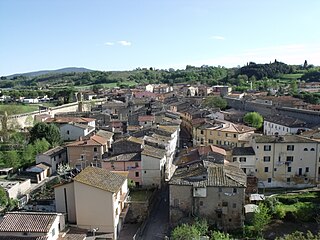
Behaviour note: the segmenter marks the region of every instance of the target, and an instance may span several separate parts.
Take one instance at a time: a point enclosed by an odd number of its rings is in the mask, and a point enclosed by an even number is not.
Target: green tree
[[[295,233],[288,234],[282,237],[277,237],[276,240],[319,240],[320,238],[320,231],[318,234],[314,234],[308,230],[306,234],[303,233],[298,231],[294,232]]]
[[[0,187],[0,207],[6,207],[8,203],[8,197],[6,192],[4,188],[2,187]]]
[[[227,106],[227,101],[224,99],[218,96],[209,96],[204,99],[203,104],[206,107],[212,108],[216,108],[225,109]]]
[[[38,138],[32,145],[33,145],[35,155],[42,153],[46,151],[50,148],[50,144],[47,140],[43,138],[44,139],[39,140]]]
[[[290,94],[293,95],[298,93],[298,85],[296,80],[292,80],[290,84]]]
[[[245,123],[247,123],[249,126],[254,127],[258,129],[262,127],[263,123],[263,118],[259,113],[255,112],[252,112],[245,114],[244,119],[243,119]]]
[[[43,138],[47,140],[51,146],[56,146],[61,143],[61,137],[59,129],[56,125],[52,124],[42,123],[44,122],[38,122],[40,123],[36,123],[32,129],[30,131],[30,141],[31,143],[35,142],[38,138],[38,140]]]
[[[174,240],[189,240],[194,239],[196,240],[200,238],[200,234],[198,230],[197,230],[195,226],[186,224],[182,224],[174,229],[171,235],[171,239]]]
[[[16,169],[20,166],[20,159],[19,155],[16,150],[15,152],[13,149],[13,151],[9,151],[5,152],[3,158],[4,158],[4,162],[7,168],[8,167],[12,167]]]
[[[259,204],[259,206],[255,212],[254,215],[252,225],[253,223],[253,230],[260,236],[262,236],[262,233],[263,231],[270,222],[271,220],[271,215],[268,208],[265,204]]]

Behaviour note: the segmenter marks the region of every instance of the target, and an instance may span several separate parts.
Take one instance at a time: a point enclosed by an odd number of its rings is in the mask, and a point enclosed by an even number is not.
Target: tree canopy
[[[255,112],[250,112],[245,115],[243,120],[245,120],[243,121],[249,125],[249,126],[254,127],[258,129],[262,127],[263,123],[263,118],[259,113]]]
[[[52,124],[48,124],[43,122],[38,122],[40,123],[36,123],[32,129],[30,131],[30,142],[34,143],[37,140],[46,139],[46,140],[50,145],[54,147],[61,143],[61,137],[59,129],[56,125]]]
[[[216,108],[225,109],[227,106],[227,101],[219,96],[209,96],[204,99],[203,104],[206,107],[212,108]]]

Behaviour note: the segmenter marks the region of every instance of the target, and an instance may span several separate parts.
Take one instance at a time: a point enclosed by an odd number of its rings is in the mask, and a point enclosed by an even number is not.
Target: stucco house
[[[232,149],[231,158],[232,156],[232,162],[234,162],[238,163],[240,168],[248,175],[255,175],[256,163],[256,158],[254,149],[251,147],[236,147]]]
[[[129,193],[127,183],[127,172],[110,172],[104,169],[95,167],[88,167],[83,170],[75,177],[71,181],[55,186],[55,190],[56,208],[57,212],[66,213],[68,222],[74,224],[79,228],[86,229],[90,231],[97,228],[99,232],[112,234],[112,239],[117,239],[129,207],[127,203],[127,198]]]
[[[218,229],[229,230],[243,227],[244,219],[244,213],[243,209],[245,201],[246,175],[242,170],[232,164],[218,164],[207,161],[202,161],[177,168],[173,176],[169,182],[169,201],[170,221],[173,226],[181,221],[188,219],[189,216],[195,217],[206,218],[210,224],[215,225]]]
[[[256,162],[255,160],[256,170],[255,175],[259,180],[259,185],[264,188],[283,187],[308,187],[316,185],[319,181],[320,164],[319,159],[319,142],[311,138],[302,137],[298,135],[271,136],[263,135],[255,135],[252,140],[252,146],[256,154]]]
[[[108,141],[104,138],[98,135],[94,135],[87,138],[82,139],[78,141],[73,142],[67,145],[66,146],[67,150],[68,162],[71,167],[77,167],[78,169],[82,169],[86,167],[91,165],[100,166],[102,157],[103,154],[108,151]]]
[[[41,154],[38,154],[36,157],[36,164],[42,163],[46,163],[46,164],[51,166],[51,174],[55,173],[57,170],[59,164],[67,163],[67,151],[65,147],[57,146],[57,147],[50,149],[47,151]]]
[[[71,122],[73,123],[69,123],[63,124],[59,126],[61,138],[65,141],[70,141],[77,140],[81,137],[83,137],[87,136],[95,130],[95,127],[84,124],[77,123]]]
[[[55,240],[59,239],[59,234],[65,227],[65,220],[63,214],[55,213],[31,212],[7,212],[4,216],[0,222],[0,239],[20,239],[49,240]]]
[[[285,116],[276,115],[274,116],[265,117],[263,125],[264,134],[267,135],[290,135],[300,133],[304,131],[308,130],[306,122],[300,120],[296,118],[293,118]]]

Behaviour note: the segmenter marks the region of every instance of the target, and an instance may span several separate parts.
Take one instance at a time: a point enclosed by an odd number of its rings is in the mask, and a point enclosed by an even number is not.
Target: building
[[[139,125],[143,127],[148,127],[152,126],[155,122],[155,116],[151,115],[143,115],[145,116],[140,116],[138,117]]]
[[[0,223],[0,239],[23,239],[46,240],[55,240],[59,239],[59,234],[65,227],[65,220],[63,214],[55,213],[28,212],[9,212],[5,214]]]
[[[251,136],[254,132],[255,128],[252,128],[241,124],[237,124],[230,122],[222,120],[215,120],[211,121],[206,121],[205,123],[201,123],[193,126],[193,146],[204,146],[212,144],[223,146],[230,145],[235,147],[239,147],[248,145]]]
[[[100,166],[101,164],[102,154],[108,151],[108,141],[104,138],[95,134],[94,136],[70,143],[70,144],[66,145],[67,150],[68,162],[72,168],[75,167],[79,169],[82,169],[86,167],[91,165]]]
[[[59,164],[63,164],[67,163],[67,151],[65,147],[58,146],[56,147],[51,149],[41,154],[38,154],[36,157],[36,164],[43,163],[47,164],[47,165],[51,166],[51,172],[52,174],[56,172],[58,168]]]
[[[142,176],[141,161],[141,153],[142,152],[139,151],[131,153],[126,153],[104,158],[102,162],[101,167],[109,171],[128,171],[128,180],[131,180],[133,184],[137,187],[143,186],[141,174]]]
[[[71,122],[73,123],[69,123],[63,124],[59,126],[61,138],[65,141],[72,141],[77,140],[82,137],[85,137],[94,132],[95,128],[95,127],[84,124],[82,124]]]
[[[264,128],[264,134],[267,135],[284,135],[297,134],[302,132],[308,130],[306,123],[296,118],[293,118],[285,116],[275,115],[277,116],[270,116],[264,119],[263,130]]]
[[[89,231],[95,229],[103,233],[108,233],[112,235],[112,239],[117,239],[129,207],[127,204],[128,193],[127,172],[110,172],[104,169],[95,167],[88,167],[83,170],[75,177],[71,181],[55,186],[56,211],[67,214],[67,222],[74,224],[79,228],[86,229]]]
[[[315,140],[296,135],[274,136],[259,135],[252,138],[252,146],[256,154],[256,168],[255,175],[259,180],[259,187],[291,187],[295,188],[312,186],[319,182],[319,173],[320,169],[319,158],[319,142]]]
[[[170,220],[171,224],[176,224],[182,220],[186,220],[189,216],[202,218],[206,218],[209,224],[216,225],[218,229],[229,230],[243,227],[244,219],[243,209],[245,200],[246,176],[242,170],[231,164],[218,164],[206,161],[202,161],[182,167],[177,168],[172,178],[169,183],[169,201]]]
[[[232,162],[236,162],[239,163],[239,167],[248,175],[255,175],[256,163],[255,151],[254,150],[252,147],[236,147],[232,149],[231,157],[232,155]]]

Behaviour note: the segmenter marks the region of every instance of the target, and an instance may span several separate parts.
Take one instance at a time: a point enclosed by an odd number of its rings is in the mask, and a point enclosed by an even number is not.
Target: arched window
[[[308,151],[308,149],[306,148],[304,148],[304,151]]]
[[[310,151],[315,151],[315,149],[313,148],[311,148]]]

